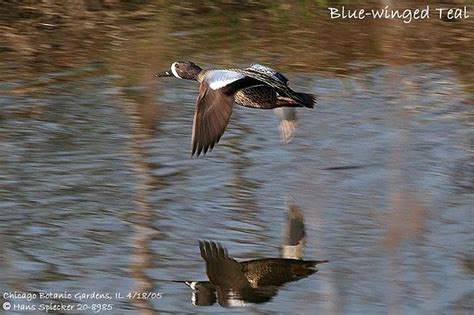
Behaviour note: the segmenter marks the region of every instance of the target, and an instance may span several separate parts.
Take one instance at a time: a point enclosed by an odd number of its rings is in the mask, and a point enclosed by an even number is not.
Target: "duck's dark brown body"
[[[270,87],[266,86],[257,86],[255,87],[250,87],[239,91],[235,93],[235,102],[240,105],[246,107],[262,109],[273,109],[278,107],[278,98],[276,93],[274,89]]]
[[[255,287],[273,285],[280,286],[288,282],[295,281],[313,274],[316,272],[315,265],[323,261],[307,261],[294,259],[276,258],[267,258],[265,259],[254,260],[241,262],[242,267],[242,271],[250,283],[252,287]]]

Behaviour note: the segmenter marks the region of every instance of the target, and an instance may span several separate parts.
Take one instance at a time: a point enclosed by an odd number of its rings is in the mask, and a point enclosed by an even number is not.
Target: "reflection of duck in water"
[[[303,259],[303,252],[306,240],[306,235],[304,225],[304,219],[303,214],[300,209],[297,205],[293,203],[288,203],[288,213],[286,225],[284,235],[284,240],[281,251],[281,256],[285,258],[299,259]]]
[[[162,77],[176,77],[182,79],[194,80],[200,83],[199,93],[194,117],[192,137],[192,154],[204,154],[213,148],[223,134],[231,116],[234,102],[246,107],[262,109],[270,109],[304,107],[313,108],[316,103],[316,97],[310,94],[295,92],[288,85],[288,79],[280,73],[268,67],[256,64],[244,69],[226,69],[204,70],[192,62],[188,61],[177,61],[172,64],[170,70],[164,71],[155,76]],[[295,123],[295,116],[294,111],[284,110],[278,110],[277,114],[281,120],[280,131],[284,141],[288,141],[292,136]]]
[[[208,306],[213,305],[217,301],[216,292],[216,287],[209,281],[174,281],[177,282],[184,283],[188,286],[193,290],[192,301],[193,305],[204,306]]]
[[[288,282],[300,280],[317,272],[315,268],[317,264],[327,262],[327,260],[301,260],[302,256],[297,257],[296,253],[302,254],[304,243],[304,229],[303,218],[298,208],[294,205],[290,205],[290,209],[285,243],[283,247],[283,258],[267,258],[238,262],[228,255],[227,250],[220,243],[203,241],[199,242],[201,255],[206,263],[206,271],[209,281],[189,281],[185,283],[193,289],[193,305],[213,305],[217,299],[221,306],[242,306],[248,303],[262,303],[270,301],[278,292],[278,288]],[[290,258],[285,256],[286,251],[290,253]]]

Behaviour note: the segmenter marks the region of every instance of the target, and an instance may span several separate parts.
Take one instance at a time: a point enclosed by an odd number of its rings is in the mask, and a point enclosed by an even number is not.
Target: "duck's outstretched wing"
[[[263,83],[275,89],[279,96],[279,98],[286,100],[291,100],[295,103],[290,107],[300,107],[298,106],[313,108],[316,103],[316,96],[312,94],[294,92],[288,85],[288,79],[282,74],[266,66],[255,64],[248,68],[244,69],[235,69],[233,70],[247,77],[255,80],[258,82]]]
[[[245,69],[238,69],[234,70],[241,74],[259,81],[272,87],[276,89],[277,92],[283,96],[292,97],[297,97],[296,93],[288,87],[288,79],[281,74],[270,68],[260,65],[254,65],[250,67]]]
[[[263,73],[271,77],[275,80],[281,81],[284,84],[288,85],[288,81],[289,81],[284,75],[277,71],[267,66],[266,66],[259,64],[252,64],[247,70],[255,71],[256,72]]]
[[[199,241],[201,255],[206,263],[206,272],[211,283],[216,286],[227,289],[232,289],[238,291],[251,288],[250,284],[242,271],[242,266],[234,259],[229,256],[227,250],[218,243],[205,241]]]
[[[231,117],[235,94],[239,89],[263,83],[232,70],[208,70],[206,73],[200,85],[194,118],[192,137],[192,155],[196,154],[198,156],[202,153],[204,154],[211,150],[220,139]]]
[[[226,94],[222,89],[212,89],[207,81],[203,81],[200,86],[197,101],[193,123],[192,140],[192,155],[196,154],[198,157],[202,151],[204,155],[209,150],[211,150],[220,139],[231,117],[234,100],[234,96]]]
[[[316,96],[312,94],[294,92],[288,85],[288,79],[282,74],[271,68],[259,64],[255,64],[245,69],[210,70],[206,72],[206,76],[205,80],[213,90],[218,90],[217,89],[221,90],[226,94],[232,95],[241,89],[264,84],[269,86],[275,89],[282,101],[286,101],[290,100],[293,104],[289,107],[304,107],[313,108],[316,103]]]

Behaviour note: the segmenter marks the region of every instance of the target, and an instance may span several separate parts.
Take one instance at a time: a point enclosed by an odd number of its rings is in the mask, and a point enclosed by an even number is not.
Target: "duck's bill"
[[[163,71],[161,72],[160,72],[156,74],[155,73],[155,77],[171,77],[174,75],[170,72],[172,71]]]

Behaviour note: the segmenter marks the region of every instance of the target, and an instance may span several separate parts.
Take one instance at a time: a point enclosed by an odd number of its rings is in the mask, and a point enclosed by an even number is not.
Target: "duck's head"
[[[197,75],[203,70],[194,63],[190,61],[176,61],[171,64],[170,70],[160,72],[155,75],[157,77],[175,77],[180,79],[197,80]]]

